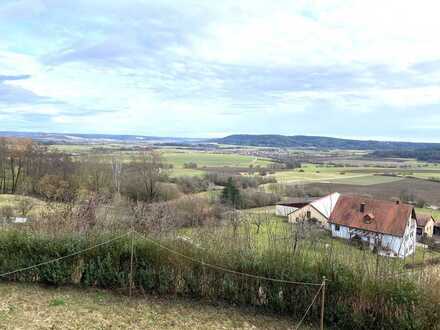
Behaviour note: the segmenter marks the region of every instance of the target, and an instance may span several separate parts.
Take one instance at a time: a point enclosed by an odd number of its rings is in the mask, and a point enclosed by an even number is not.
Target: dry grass
[[[114,294],[108,291],[93,289],[59,288],[46,288],[35,285],[0,283],[0,294],[2,298],[0,305],[0,329],[7,329],[293,329],[296,323],[288,318],[257,314],[252,311],[246,311],[235,308],[222,306],[214,306],[203,303],[174,298],[161,298],[150,296],[132,298]]]

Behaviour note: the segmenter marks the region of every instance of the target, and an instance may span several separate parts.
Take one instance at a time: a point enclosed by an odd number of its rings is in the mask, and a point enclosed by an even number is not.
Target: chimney
[[[360,206],[360,212],[363,213],[365,212],[365,208],[366,204],[365,203],[361,203]]]

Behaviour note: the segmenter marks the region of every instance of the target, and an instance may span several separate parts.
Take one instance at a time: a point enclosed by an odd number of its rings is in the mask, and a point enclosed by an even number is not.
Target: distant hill
[[[29,138],[43,143],[56,144],[119,143],[144,144],[142,143],[169,146],[184,146],[189,144],[201,147],[215,147],[215,143],[242,146],[276,147],[283,148],[307,148],[330,149],[345,149],[402,152],[436,149],[440,151],[440,143],[423,143],[363,140],[344,139],[328,137],[299,135],[295,136],[273,135],[250,135],[238,134],[216,139],[201,139],[178,137],[161,137],[137,135],[92,134],[30,132],[0,131],[0,137],[10,137]]]
[[[402,142],[363,140],[355,140],[316,136],[305,136],[299,135],[295,136],[273,135],[231,135],[223,138],[212,140],[214,142],[224,144],[248,146],[296,148],[309,148],[332,149],[376,150],[411,150],[431,148],[436,147],[440,147],[440,143],[424,143]]]
[[[30,138],[37,141],[49,143],[69,143],[73,144],[106,142],[145,143],[193,143],[200,142],[202,139],[196,139],[173,137],[160,137],[136,135],[124,135],[102,134],[85,134],[55,133],[33,132],[0,131],[0,137]]]

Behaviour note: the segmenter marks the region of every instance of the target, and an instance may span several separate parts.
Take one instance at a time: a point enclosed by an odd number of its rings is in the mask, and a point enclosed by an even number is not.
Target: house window
[[[311,211],[307,211],[306,215],[307,219],[311,219]]]
[[[417,228],[417,235],[422,235],[422,228]]]
[[[340,230],[340,226],[336,224],[335,227],[335,231],[339,231]]]

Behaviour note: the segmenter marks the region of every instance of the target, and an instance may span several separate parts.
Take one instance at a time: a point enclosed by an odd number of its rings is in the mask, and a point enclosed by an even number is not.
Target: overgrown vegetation
[[[234,271],[288,280],[319,283],[324,275],[329,279],[327,297],[326,322],[338,328],[357,329],[385,328],[390,329],[412,329],[417,328],[434,329],[440,316],[438,293],[438,278],[425,279],[417,284],[412,278],[392,276],[377,278],[356,270],[356,266],[349,267],[339,262],[329,253],[321,258],[312,258],[298,248],[294,254],[290,245],[277,243],[260,251],[250,247],[241,239],[220,246],[210,237],[210,242],[205,242],[202,249],[186,241],[163,239],[160,244],[208,264],[220,265]],[[272,282],[228,273],[189,261],[159,247],[154,243],[138,237],[135,241],[135,262],[134,281],[137,289],[149,293],[178,295],[215,301],[219,300],[241,305],[251,305],[261,309],[284,313],[300,318],[310,302],[317,288],[308,286]],[[36,281],[53,285],[75,284],[115,289],[127,289],[130,266],[130,239],[122,239],[107,246],[102,246],[76,257],[8,276],[9,280],[32,282]],[[72,234],[54,237],[40,234],[32,235],[21,232],[7,231],[0,234],[0,271],[4,272],[42,262],[80,250],[110,237],[106,235],[77,236]],[[317,320],[319,313],[319,305],[311,309],[309,321]],[[382,269],[380,273],[387,274],[388,269]]]

